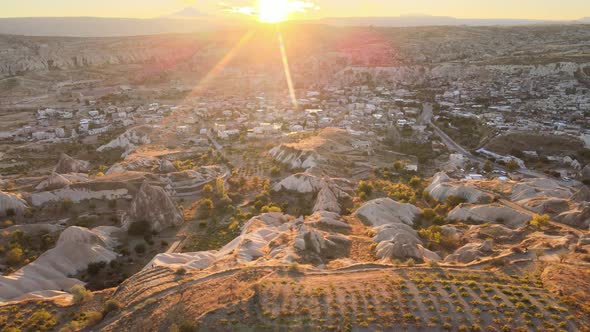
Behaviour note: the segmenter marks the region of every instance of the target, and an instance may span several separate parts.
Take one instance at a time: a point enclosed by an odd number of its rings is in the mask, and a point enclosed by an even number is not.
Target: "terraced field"
[[[583,331],[588,324],[576,309],[561,302],[557,296],[544,288],[539,278],[531,276],[515,277],[487,271],[433,268],[393,268],[360,266],[338,271],[324,272],[316,270],[300,272],[284,267],[258,267],[221,271],[211,275],[194,275],[179,277],[164,269],[147,270],[136,279],[131,279],[116,290],[114,298],[124,302],[127,309],[118,316],[102,323],[105,330],[127,330],[135,328],[140,317],[150,317],[150,324],[161,327],[185,321],[205,329],[216,330],[254,329],[259,330],[295,330],[299,331],[322,330],[344,331],[351,330],[370,330],[445,331]]]
[[[234,310],[251,309],[254,301],[255,313],[248,324],[268,328],[286,327],[301,330],[349,330],[353,328],[382,329],[479,331],[485,329],[491,331],[579,330],[580,326],[568,308],[559,303],[539,284],[527,278],[517,279],[483,272],[390,270],[361,274],[351,273],[338,276],[309,276],[303,283],[287,278],[278,278],[260,283],[255,296],[248,305],[223,311],[227,318],[216,317],[215,321],[221,321],[228,325],[241,324],[239,315]]]

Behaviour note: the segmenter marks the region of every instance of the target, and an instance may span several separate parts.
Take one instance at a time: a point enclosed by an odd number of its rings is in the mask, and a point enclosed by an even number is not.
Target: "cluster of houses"
[[[479,78],[475,80],[451,82],[445,91],[436,95],[436,101],[443,109],[443,115],[461,118],[471,118],[476,119],[495,129],[502,131],[514,130],[521,131],[539,131],[556,135],[569,135],[587,139],[590,135],[590,88],[573,78],[567,79],[559,75],[548,75],[540,79],[528,78],[521,74],[515,72],[512,76],[507,74],[488,81],[483,81]]]

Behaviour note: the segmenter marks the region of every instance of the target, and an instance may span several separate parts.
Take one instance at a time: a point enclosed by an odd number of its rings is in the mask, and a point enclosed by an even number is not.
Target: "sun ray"
[[[235,46],[215,65],[195,87],[193,90],[193,94],[194,94],[205,88],[209,83],[212,80],[218,75],[233,58],[236,54],[251,38],[254,34],[253,29],[244,34]]]
[[[288,58],[286,50],[282,33],[278,30],[278,38],[280,51],[286,79],[288,87],[291,100],[296,110],[298,106],[295,91],[291,74]]]

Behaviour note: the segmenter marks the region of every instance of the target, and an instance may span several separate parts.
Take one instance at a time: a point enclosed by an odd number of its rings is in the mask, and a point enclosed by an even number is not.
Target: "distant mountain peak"
[[[195,8],[191,7],[186,7],[180,11],[169,15],[163,16],[166,18],[196,18],[203,17],[207,16],[207,14],[200,11]]]

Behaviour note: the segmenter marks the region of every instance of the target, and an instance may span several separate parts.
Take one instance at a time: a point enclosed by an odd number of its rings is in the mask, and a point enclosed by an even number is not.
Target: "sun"
[[[259,20],[264,23],[277,23],[285,21],[288,17],[290,13],[290,7],[289,0],[259,0],[258,4],[258,8]]]

